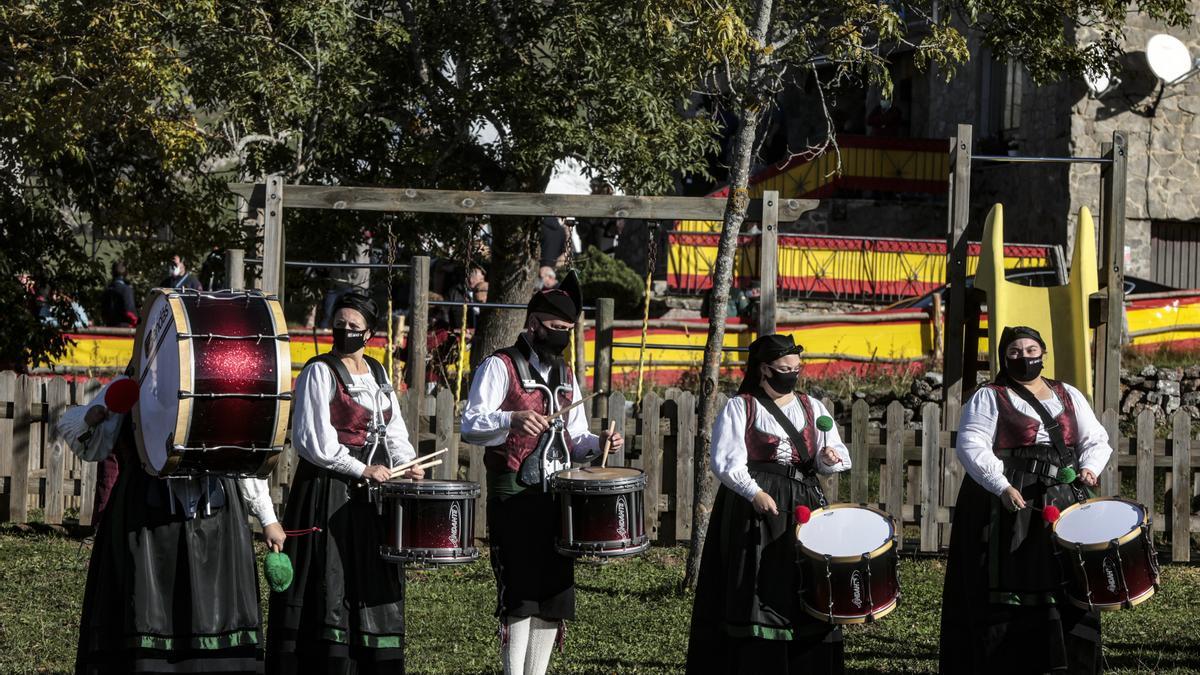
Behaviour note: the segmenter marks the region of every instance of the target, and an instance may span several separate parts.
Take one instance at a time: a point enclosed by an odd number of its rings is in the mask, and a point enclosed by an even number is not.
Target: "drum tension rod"
[[[274,335],[262,334],[240,335],[228,335],[212,333],[180,333],[176,335],[179,340],[194,339],[204,339],[210,341],[214,339],[231,340],[252,340],[258,342],[271,339],[282,341],[290,341],[290,337],[288,334]]]
[[[195,393],[183,390],[179,390],[178,397],[181,399],[207,399],[230,398],[271,399],[288,400],[292,400],[292,392],[285,392],[277,394],[249,393]]]

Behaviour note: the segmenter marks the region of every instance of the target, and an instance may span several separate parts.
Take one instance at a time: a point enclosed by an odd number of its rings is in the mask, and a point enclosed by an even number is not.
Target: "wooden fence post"
[[[920,494],[921,521],[920,526],[920,550],[930,552],[938,550],[940,483],[941,474],[940,459],[940,409],[936,403],[926,403],[922,408],[922,423],[921,446],[922,456]]]
[[[1152,409],[1143,409],[1138,415],[1136,425],[1136,493],[1137,501],[1149,508],[1153,519],[1155,508],[1154,488],[1155,484],[1155,418]]]
[[[1171,437],[1173,478],[1171,488],[1173,497],[1171,506],[1172,538],[1172,562],[1190,562],[1191,539],[1190,535],[1191,515],[1191,416],[1182,410],[1177,410],[1172,417],[1172,433]]]
[[[419,438],[420,420],[424,402],[427,346],[428,313],[429,309],[428,300],[430,261],[429,256],[414,256],[412,260],[410,308],[411,316],[408,339],[408,356],[407,367],[409,399],[407,427],[415,445]]]
[[[900,401],[893,401],[886,409],[886,467],[880,479],[881,490],[885,483],[887,487],[886,500],[886,510],[894,516],[903,524],[903,503],[904,499],[903,482],[905,474],[905,462],[903,456],[904,409]],[[897,540],[902,548],[903,540],[902,531],[897,533]]]
[[[1120,476],[1118,464],[1119,456],[1122,452],[1122,446],[1119,431],[1120,416],[1116,410],[1109,408],[1102,413],[1101,421],[1108,435],[1108,442],[1112,451],[1110,460],[1102,471],[1099,480],[1100,495],[1106,497],[1119,495],[1120,486]]]
[[[22,375],[17,378],[14,390],[11,477],[9,499],[9,517],[12,522],[25,524],[28,520],[28,501],[31,460],[31,437],[32,415],[31,408],[34,390],[41,385],[30,376]]]
[[[819,476],[822,489],[829,503],[837,503],[839,500],[839,486],[841,473],[830,474]],[[821,400],[822,405],[829,411],[833,411],[833,404],[827,397]],[[844,439],[843,430],[835,421],[835,429],[837,429],[839,437]],[[851,464],[853,468],[853,459],[851,459]]]
[[[435,435],[434,452],[446,448],[448,452],[440,457],[442,464],[432,469],[431,476],[445,480],[457,480],[457,436],[454,432],[456,418],[456,407],[453,394],[449,388],[444,387],[439,390],[435,400],[434,431]]]
[[[228,249],[225,253],[225,270],[226,288],[233,290],[241,290],[245,288],[245,281],[244,274],[245,270],[243,249]]]
[[[612,354],[614,303],[612,298],[598,298],[596,302],[596,315],[594,347],[593,391],[603,391],[611,394]],[[593,417],[602,418],[609,417],[607,395],[595,398]],[[623,409],[619,416],[624,417]]]
[[[647,479],[647,485],[645,493],[645,531],[651,541],[657,541],[657,533],[661,514],[663,442],[660,418],[661,414],[662,400],[655,392],[651,391],[643,396],[641,405],[642,443],[641,455],[642,463]]]
[[[851,446],[850,446],[852,469],[850,478],[851,484],[851,502],[861,504],[866,504],[870,502],[869,487],[869,470],[870,466],[868,446],[869,420],[869,405],[863,400],[854,401],[851,410]]]
[[[688,541],[691,536],[692,506],[694,499],[694,459],[695,443],[698,432],[697,423],[697,399],[691,391],[681,391],[676,398],[675,457],[676,461],[675,472],[674,502],[675,518],[675,536],[678,541]]]
[[[67,407],[69,402],[69,385],[63,377],[55,377],[47,381],[45,415],[46,424],[45,485],[44,522],[53,525],[61,525],[64,517],[65,505],[64,483],[66,478],[66,464],[70,454],[65,442],[60,437],[54,425]]]
[[[480,485],[481,490],[480,497],[475,501],[474,510],[475,536],[477,540],[487,538],[487,512],[486,508],[488,496],[488,489],[483,461],[483,447],[465,444],[461,447],[463,452],[467,453],[468,461],[467,480]]]

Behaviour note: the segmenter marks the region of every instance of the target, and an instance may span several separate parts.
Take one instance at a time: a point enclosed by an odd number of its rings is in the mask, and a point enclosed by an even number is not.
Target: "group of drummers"
[[[145,469],[148,420],[104,408],[104,396],[74,415],[87,417],[67,439],[84,458],[118,464],[117,479],[98,498],[98,525],[83,602],[76,670],[81,673],[176,672],[403,673],[405,649],[403,546],[408,530],[382,508],[380,494],[387,486],[428,484],[384,368],[363,352],[378,313],[372,300],[352,292],[338,300],[333,322],[333,350],[306,363],[292,392],[291,439],[299,461],[280,523],[263,479],[201,472],[165,477]],[[712,431],[712,470],[719,480],[694,600],[686,668],[689,673],[841,673],[845,668],[841,625],[881,619],[899,599],[894,520],[878,509],[826,503],[818,477],[851,470],[851,458],[823,404],[797,391],[802,348],[788,335],[762,335],[751,345],[743,383],[718,416]],[[1110,454],[1107,436],[1082,394],[1070,385],[1041,377],[1046,342],[1031,328],[1008,327],[999,340],[1000,376],[974,393],[964,407],[955,450],[967,473],[956,504],[942,607],[941,672],[1098,672],[1102,669],[1099,615],[1090,588],[1084,603],[1064,590],[1069,571],[1059,559],[1049,516],[1087,501]],[[572,550],[572,507],[552,488],[580,465],[622,450],[620,433],[591,434],[578,386],[562,355],[583,303],[573,273],[558,286],[533,295],[517,342],[481,361],[460,423],[463,441],[485,447],[488,538],[495,581],[500,661],[505,673],[543,674],[575,613],[574,553],[627,554],[645,549],[640,502],[631,489],[614,491],[616,546]],[[271,591],[264,632],[248,513],[260,522],[267,548],[286,555],[294,571],[290,584]],[[451,504],[456,535],[465,551],[473,535],[460,535],[458,502]],[[143,356],[153,347],[138,340]]]

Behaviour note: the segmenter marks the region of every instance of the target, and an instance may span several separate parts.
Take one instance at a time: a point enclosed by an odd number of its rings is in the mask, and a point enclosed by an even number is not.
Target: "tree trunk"
[[[533,285],[540,248],[538,220],[525,217],[506,217],[492,216],[492,256],[488,274],[489,279],[489,302],[527,305],[533,292]],[[482,311],[480,323],[472,344],[470,363],[473,371],[480,361],[498,349],[512,345],[525,322],[525,312],[517,309],[492,309]]]
[[[760,93],[755,83],[767,57],[754,56],[750,63],[750,90],[742,96],[739,114],[741,124],[735,135],[733,159],[730,174],[730,191],[724,215],[713,279],[709,324],[701,376],[701,399],[699,415],[699,442],[694,454],[694,494],[691,541],[683,584],[686,589],[695,590],[704,545],[715,495],[716,481],[710,470],[711,429],[717,413],[716,402],[720,360],[724,340],[727,303],[732,279],[734,259],[741,226],[745,218],[749,201],[747,186],[756,133],[762,110]],[[770,23],[772,0],[758,0],[751,35],[756,45],[765,45]]]

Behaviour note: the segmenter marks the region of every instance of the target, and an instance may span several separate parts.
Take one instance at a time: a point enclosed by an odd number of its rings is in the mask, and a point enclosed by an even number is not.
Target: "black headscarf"
[[[578,319],[583,305],[581,291],[577,274],[572,269],[555,288],[540,291],[534,294],[527,307],[527,314],[544,313],[574,324]]]
[[[738,390],[738,394],[758,392],[761,388],[760,366],[790,354],[799,354],[804,351],[802,346],[795,343],[794,338],[790,335],[772,334],[761,336],[751,343],[743,380]]]
[[[375,302],[365,295],[356,291],[351,291],[341,295],[336,302],[333,309],[334,313],[343,308],[348,308],[353,309],[361,313],[364,318],[366,327],[369,331],[373,329],[378,319],[378,311]]]
[[[1010,379],[1007,372],[1006,357],[1007,348],[1016,340],[1027,338],[1035,340],[1041,347],[1044,353],[1046,349],[1046,343],[1038,331],[1028,326],[1010,326],[1003,329],[998,346],[997,358],[999,366],[998,382],[1004,382]]]

